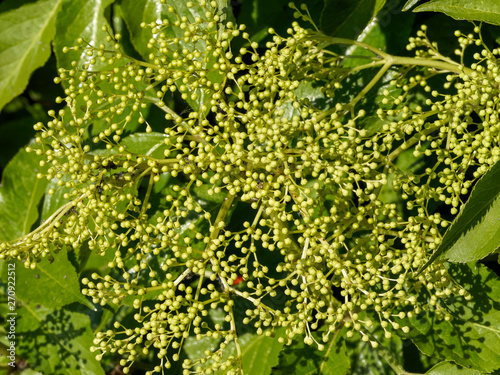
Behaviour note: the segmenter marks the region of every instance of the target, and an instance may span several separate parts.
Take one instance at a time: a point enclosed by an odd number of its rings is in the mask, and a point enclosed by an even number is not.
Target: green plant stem
[[[84,193],[79,197],[67,203],[61,207],[55,212],[38,227],[33,231],[16,240],[10,241],[10,243],[14,243],[16,245],[20,245],[25,239],[30,237],[34,240],[36,240],[42,236],[45,233],[54,227],[55,223],[63,218],[72,208],[76,206],[78,202],[86,198],[88,193]]]
[[[421,140],[422,135],[428,135],[435,131],[439,129],[440,128],[436,126],[434,127],[430,127],[419,133],[414,136],[407,141],[404,142],[398,147],[388,155],[388,160],[389,162],[393,162],[400,154]]]
[[[356,46],[368,50],[374,54],[378,60],[372,62],[358,67],[354,67],[351,72],[374,67],[382,65],[382,66],[375,76],[351,102],[344,107],[344,115],[349,111],[353,112],[355,106],[378,82],[392,66],[397,65],[419,66],[432,68],[437,70],[448,71],[458,74],[466,74],[470,76],[477,73],[475,70],[468,68],[442,56],[435,59],[427,59],[415,57],[394,56],[368,44],[361,42],[344,38],[332,37],[317,33],[312,34],[311,39],[327,42],[326,47],[330,44],[343,44]],[[322,114],[321,119],[335,112],[337,108],[332,108]],[[351,113],[353,117],[355,113]]]
[[[438,59],[426,59],[414,57],[394,56],[368,44],[354,40],[344,38],[332,37],[316,33],[312,35],[312,39],[330,42],[330,44],[340,44],[353,45],[368,50],[376,55],[380,60],[384,60],[391,65],[398,65],[423,66],[453,72],[458,74],[463,73],[470,75],[477,72],[472,69],[463,66],[448,59],[442,58]]]
[[[148,185],[148,187],[141,209],[141,213],[140,211],[141,216],[145,214],[149,200],[152,189],[154,185],[154,175],[155,174],[151,173]]]
[[[358,101],[362,99],[385,74],[392,65],[390,61],[386,61],[386,62],[382,67],[372,79],[354,99],[347,105],[344,108],[345,113],[350,111],[352,112],[354,108]],[[353,118],[355,113],[352,113]]]
[[[175,285],[173,286],[178,286],[184,279],[185,278],[191,273],[191,271],[190,269],[186,269],[183,273],[176,278],[173,283]],[[150,290],[153,290],[151,287]],[[161,287],[157,287],[155,288],[159,288]]]

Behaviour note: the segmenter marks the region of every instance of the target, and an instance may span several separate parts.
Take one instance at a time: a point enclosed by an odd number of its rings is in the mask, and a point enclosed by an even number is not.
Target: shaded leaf
[[[213,187],[207,184],[204,184],[200,186],[195,186],[192,188],[198,199],[198,201],[201,205],[205,205],[205,202],[210,202],[219,204],[222,203],[227,196],[227,193],[223,191],[216,193],[209,194],[209,190]]]
[[[16,261],[16,335],[23,338],[17,342],[17,353],[23,358],[28,360],[31,366],[45,374],[104,374],[100,365],[89,350],[93,337],[89,318],[86,313],[77,313],[78,309],[83,309],[77,304],[69,305],[75,302],[79,302],[93,309],[93,305],[80,293],[78,278],[74,268],[67,258],[66,251],[61,251],[51,264],[46,257],[38,264],[36,270],[26,269],[21,262]],[[1,291],[5,293],[7,285],[3,280],[7,280],[7,267],[4,267],[0,281]],[[65,305],[64,309],[58,310]]]
[[[315,83],[307,80],[302,80],[299,85],[294,91],[294,93],[300,101],[308,105],[309,105],[326,110],[333,106],[335,102],[330,98],[327,97],[323,91],[322,93],[321,87]],[[299,115],[300,111],[294,108],[291,101],[287,101],[279,108],[284,111],[281,116],[285,118],[293,118],[293,116]]]
[[[33,71],[44,64],[49,58],[51,51],[50,44],[55,33],[55,22],[62,0],[40,0],[0,14],[0,88],[0,109],[12,99],[23,92]],[[15,3],[16,0],[10,2]]]
[[[13,158],[20,148],[27,144],[34,134],[33,125],[35,122],[32,116],[25,115],[14,113],[15,118],[11,121],[7,121],[3,120],[1,126],[1,132],[2,136],[0,140],[0,148],[2,151],[0,155],[0,168],[5,168],[9,161]]]
[[[417,12],[431,11],[436,12],[442,12],[455,19],[460,20],[469,20],[480,21],[496,25],[500,25],[500,3],[496,0],[479,0],[475,1],[465,0],[433,0],[419,6],[413,10]]]
[[[325,5],[321,17],[321,23],[320,27],[325,34],[340,37],[355,39],[359,36],[370,22],[384,6],[386,0],[360,0],[356,1],[348,0],[325,0]]]
[[[19,354],[30,363],[32,367],[44,374],[65,375],[105,375],[100,363],[95,358],[95,354],[90,352],[89,348],[93,343],[94,336],[90,327],[90,318],[85,312],[81,312],[76,306],[58,310],[41,307],[22,308],[18,310],[17,335],[23,339],[19,340],[17,348]]]
[[[295,19],[293,16],[295,10],[289,7],[290,0],[275,0],[271,1],[265,0],[246,0],[241,2],[241,9],[238,15],[238,22],[247,26],[246,30],[250,35],[252,41],[260,42],[268,36],[268,29],[271,25],[279,35],[285,35],[287,29]],[[306,3],[309,11],[314,22],[318,25],[320,24],[321,11],[324,6],[324,0],[309,0],[297,2],[297,6],[302,3]]]
[[[330,340],[325,346],[324,351],[319,351],[315,345],[306,345],[301,339],[293,341],[292,345],[284,347],[279,356],[279,365],[272,371],[271,375],[287,375],[291,374],[298,375],[344,375],[349,371],[350,365],[350,361],[346,351],[346,344],[339,330]]]
[[[407,321],[411,329],[408,335],[418,348],[426,355],[453,361],[462,366],[471,368],[484,372],[490,372],[500,367],[500,354],[497,350],[500,346],[500,279],[485,266],[478,264],[449,264],[449,274],[470,293],[472,299],[468,300],[460,296],[451,296],[440,303],[440,307],[446,310],[453,318],[449,321],[437,318],[435,310],[430,310],[413,317]]]
[[[372,337],[379,343],[378,349],[374,349],[370,342],[364,342],[356,335],[350,338],[345,337],[347,351],[350,361],[350,366],[349,375],[362,375],[366,374],[375,375],[385,375],[394,372],[389,363],[403,363],[403,343],[400,337],[394,335],[389,339],[385,338],[383,330],[376,326]],[[344,328],[340,335],[345,336],[347,329]]]
[[[215,352],[219,347],[219,345],[222,340],[221,338],[215,339],[212,337],[204,336],[198,340],[194,336],[190,336],[185,340],[185,344],[183,345],[183,349],[186,354],[189,358],[196,359],[202,358],[206,357],[205,352],[207,349],[211,352]],[[228,323],[224,319],[226,313],[220,308],[216,309],[211,309],[208,311],[208,315],[210,322],[214,324],[216,323],[222,326]],[[225,352],[225,357],[229,356]],[[228,347],[229,350],[232,347]]]
[[[384,50],[386,45],[386,36],[384,32],[378,23],[373,23],[368,31],[359,37],[359,41],[361,41],[379,49]],[[367,49],[354,46],[350,47],[347,53],[348,55],[357,56],[353,58],[354,57],[349,56],[346,60],[342,67],[352,67],[361,65],[366,64],[368,58],[373,57],[373,53]]]
[[[477,183],[473,190],[469,199],[461,211],[445,234],[441,244],[433,256],[428,263],[440,256],[453,262],[468,262],[481,259],[498,249],[500,244],[500,162],[497,162]]]
[[[278,342],[278,337],[284,334],[284,328],[277,328],[275,337],[269,337],[262,335],[258,335],[254,332],[247,331],[238,335],[238,341],[241,349],[243,374],[247,375],[267,375],[271,373],[273,367],[278,364],[278,356],[284,344]],[[204,358],[206,349],[215,352],[219,347],[220,339],[214,339],[206,336],[196,341],[193,337],[188,338],[184,347],[186,353],[191,359]],[[211,322],[223,325],[228,324],[224,319],[226,313],[220,309],[216,309],[209,312]],[[233,342],[224,350],[223,357],[225,359],[232,355],[236,355],[236,349]],[[226,371],[217,371],[216,375],[225,375]],[[247,327],[240,327],[244,329]]]
[[[4,171],[0,188],[0,241],[10,241],[20,237],[30,232],[31,227],[38,217],[38,203],[43,195],[48,181],[44,179],[38,179],[35,175],[40,171],[39,160],[41,158],[34,153],[28,153],[22,148],[9,163]]]

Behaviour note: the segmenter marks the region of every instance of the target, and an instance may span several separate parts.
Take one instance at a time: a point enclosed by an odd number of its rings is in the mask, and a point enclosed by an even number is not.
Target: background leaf
[[[121,3],[121,8],[124,20],[131,35],[131,40],[134,47],[143,58],[147,58],[151,50],[146,47],[152,35],[151,28],[143,28],[140,26],[142,22],[149,24],[152,22],[161,22],[167,6],[156,0],[123,0]]]
[[[246,333],[240,337],[240,344],[242,348],[242,356],[243,370],[246,375],[266,375],[271,373],[272,367],[278,364],[278,356],[283,346],[284,345],[278,342],[278,338],[277,336],[273,338],[250,333]]]
[[[496,0],[478,0],[474,1],[466,0],[433,0],[423,4],[414,9],[415,12],[423,12],[427,11],[442,12],[455,19],[460,20],[469,20],[480,21],[496,25],[500,25],[500,3]]]
[[[287,29],[295,19],[293,16],[294,10],[289,7],[290,0],[275,0],[271,1],[265,0],[246,0],[240,2],[242,7],[235,7],[235,14],[239,23],[245,24],[247,26],[246,30],[253,41],[259,42],[268,36],[267,32],[268,28],[272,26],[279,35],[285,35]],[[297,7],[304,2],[307,6],[309,11],[314,22],[319,26],[320,22],[321,12],[324,6],[324,0],[306,0],[296,3]]]
[[[500,246],[500,183],[500,162],[497,162],[477,183],[473,190],[469,199],[459,215],[456,218],[451,226],[447,231],[438,249],[429,262],[440,256],[453,262],[468,262],[481,259],[498,249]]]
[[[383,8],[386,0],[360,0],[356,1],[348,0],[325,0],[325,5],[321,17],[321,29],[326,34],[341,37],[355,39],[361,34],[372,18],[376,16],[379,11]]]
[[[298,375],[343,375],[349,372],[350,366],[350,362],[349,357],[346,352],[346,344],[339,330],[336,334],[325,346],[324,351],[319,351],[315,345],[306,345],[302,339],[294,340],[291,346],[285,346],[279,356],[279,365],[273,370],[272,375],[287,375],[291,374]]]
[[[383,375],[390,374],[394,371],[384,356],[392,356],[392,361],[404,365],[405,370],[410,370],[409,365],[405,360],[403,351],[404,347],[401,338],[394,335],[389,339],[384,337],[384,333],[382,329],[375,330],[371,333],[373,338],[379,343],[379,347],[375,350],[370,343],[360,340],[357,334],[350,338],[345,337],[347,330],[344,328],[341,334],[345,338],[347,351],[350,361],[350,366],[349,375],[362,375],[366,374],[375,375]],[[412,358],[411,367],[414,368],[420,364],[420,358],[416,357]]]
[[[159,158],[164,158],[164,154],[163,152],[167,147],[165,141],[169,137],[163,133],[151,132],[153,133],[135,133],[123,139],[121,143],[128,151],[133,153],[140,154],[147,156]]]
[[[33,3],[24,5],[16,9],[0,14],[0,88],[0,109],[12,99],[20,94],[26,87],[32,72],[47,61],[51,52],[50,43],[55,33],[55,22],[62,0],[40,0]],[[15,3],[15,0],[10,3]]]
[[[497,275],[483,265],[463,264],[450,264],[449,272],[456,282],[464,287],[471,294],[471,299],[467,301],[463,296],[451,296],[440,303],[440,308],[444,309],[452,316],[452,320],[439,319],[433,309],[407,320],[410,327],[409,336],[418,348],[427,355],[453,361],[462,366],[471,368],[484,372],[491,372],[496,369],[500,368],[500,354],[497,350],[500,346],[500,280]]]
[[[0,228],[0,241],[10,241],[29,233],[32,225],[38,219],[38,203],[43,195],[48,181],[45,179],[39,179],[35,176],[40,170],[39,162],[40,158],[34,153],[28,153],[22,148],[16,155],[7,166],[4,171],[0,188]]]
[[[147,48],[148,41],[153,37],[151,28],[142,28],[140,24],[144,22],[148,24],[164,19],[168,19],[172,24],[164,32],[173,36],[180,38],[180,45],[184,48],[191,50],[195,49],[193,43],[187,43],[183,41],[184,30],[176,26],[171,26],[180,18],[185,17],[192,22],[196,17],[205,18],[204,14],[206,10],[194,2],[194,6],[188,8],[186,0],[171,0],[167,4],[163,5],[154,0],[147,0],[131,1],[125,0],[122,4],[122,10],[124,18],[131,35],[131,41],[135,48],[147,62],[149,60],[149,56],[154,50]],[[189,97],[185,100],[193,110],[198,111],[202,105],[206,104],[211,100],[211,96],[206,96],[204,90],[200,89],[196,89],[197,99],[193,100]],[[218,13],[222,16],[221,19],[234,19],[227,5],[227,0],[219,0],[217,5],[219,9]],[[203,53],[205,49],[204,44],[197,43],[196,49]],[[214,82],[222,82],[223,78],[220,74],[217,78],[211,77]],[[168,11],[169,7],[175,8],[175,14]],[[217,60],[212,56],[209,65]],[[183,83],[177,82],[176,84],[180,85]]]
[[[107,33],[101,30],[103,26],[109,26],[109,24],[104,16],[104,10],[115,0],[65,0],[62,6],[60,14],[57,19],[56,26],[57,32],[54,39],[54,49],[58,62],[58,66],[70,70],[72,61],[76,61],[79,66],[88,63],[91,58],[83,50],[75,51],[71,50],[67,53],[62,52],[63,47],[72,47],[77,45],[78,38],[83,38],[85,42],[95,47],[99,47],[100,44],[106,44]],[[104,64],[98,61],[92,68],[97,69]]]

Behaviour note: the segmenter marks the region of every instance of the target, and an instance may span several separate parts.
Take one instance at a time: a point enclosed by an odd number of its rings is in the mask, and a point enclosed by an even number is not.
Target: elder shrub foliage
[[[99,24],[100,40],[83,35],[59,50],[56,82],[63,88],[48,119],[34,124],[35,136],[4,170],[2,200],[15,205],[15,193],[29,192],[28,202],[19,205],[23,219],[20,231],[6,227],[0,246],[2,266],[16,261],[19,284],[23,274],[34,285],[43,273],[48,295],[35,297],[20,286],[18,327],[23,336],[17,355],[44,373],[71,373],[91,368],[97,374],[116,366],[124,373],[241,374],[366,373],[363,356],[374,373],[406,373],[404,368],[423,372],[436,363],[435,371],[458,371],[461,366],[488,373],[500,367],[499,344],[498,276],[478,260],[495,260],[499,243],[500,76],[494,26],[466,23],[446,31],[456,44],[453,49],[435,42],[425,24],[409,32],[405,50],[395,55],[382,45],[380,20],[398,16],[399,3],[345,10],[343,17],[360,21],[348,31],[327,26],[336,4],[328,1],[320,15],[317,5],[288,4],[295,18],[286,28],[253,35],[239,22],[227,1],[144,1],[143,7],[125,0],[113,9],[113,17],[122,17],[126,24]],[[30,340],[46,341],[45,357],[29,354]],[[55,348],[51,334],[67,330],[68,348]],[[416,9],[448,12],[445,1],[433,1]],[[35,177],[15,169],[25,164],[35,166]],[[28,307],[39,323],[29,323]],[[498,18],[476,20],[499,24]],[[143,20],[132,13],[142,8]],[[482,5],[494,14],[494,5]],[[64,354],[62,363],[52,358]]]

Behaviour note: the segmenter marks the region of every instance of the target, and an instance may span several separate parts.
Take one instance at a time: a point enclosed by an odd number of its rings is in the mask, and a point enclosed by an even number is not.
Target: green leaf
[[[471,299],[467,300],[460,296],[452,296],[440,302],[440,307],[446,310],[453,318],[449,321],[437,318],[434,310],[427,311],[408,320],[410,328],[409,336],[418,348],[426,355],[453,361],[462,366],[472,368],[482,372],[491,372],[496,369],[500,368],[500,353],[498,349],[500,345],[500,280],[497,275],[481,264],[449,264],[449,273],[457,283],[463,286],[471,294]]]
[[[0,241],[10,241],[20,237],[30,232],[31,227],[38,217],[38,203],[43,195],[48,182],[44,179],[39,179],[35,176],[40,170],[39,162],[40,158],[34,153],[27,153],[23,148],[8,164],[4,171],[0,188]]]
[[[51,216],[58,209],[68,202],[68,199],[64,199],[64,194],[71,192],[70,188],[64,187],[66,186],[60,187],[58,184],[58,179],[54,178],[47,184],[46,188],[46,192],[43,203],[42,208],[41,219],[45,220]],[[50,189],[54,189],[55,193],[51,195],[48,193]]]
[[[459,20],[469,20],[480,21],[496,25],[500,25],[500,3],[496,0],[479,0],[475,1],[465,0],[432,0],[417,7],[414,11],[417,12],[431,11],[444,13],[453,18]]]
[[[288,27],[295,21],[294,14],[295,10],[289,6],[290,0],[275,0],[271,1],[265,0],[247,0],[240,1],[241,7],[237,13],[238,23],[245,25],[252,41],[259,42],[269,37],[268,30],[271,25],[278,35],[285,35]],[[308,1],[295,2],[297,6],[306,3],[310,15],[314,23],[319,26],[320,22],[321,13],[324,6],[324,0],[306,0]],[[233,50],[238,50],[241,45]],[[234,42],[239,43],[238,38]],[[309,27],[309,24],[304,25]]]
[[[16,331],[18,339],[22,337],[17,343],[18,354],[28,361],[32,367],[44,374],[65,375],[105,375],[100,363],[95,358],[95,354],[91,353],[89,349],[92,345],[94,336],[90,326],[90,317],[83,311],[79,311],[78,306],[72,305],[67,308],[57,310],[49,309],[45,307],[23,308],[18,311]]]
[[[93,336],[87,309],[85,313],[76,312],[84,308],[73,302],[79,302],[93,309],[93,305],[80,293],[78,278],[74,268],[67,258],[67,253],[63,251],[57,255],[51,264],[46,257],[38,264],[36,270],[26,269],[21,262],[15,261],[16,299],[16,331],[18,355],[29,361],[30,365],[45,374],[105,374],[89,349]],[[7,286],[7,267],[3,267],[0,284],[1,291],[5,295]]]
[[[204,205],[203,201],[208,202],[216,203],[218,204],[222,203],[227,196],[226,192],[222,191],[218,193],[212,193],[212,195],[211,195],[207,192],[213,187],[207,184],[204,184],[200,186],[193,186],[192,190],[196,195],[200,204]]]
[[[156,0],[123,0],[121,3],[121,8],[123,13],[123,17],[131,35],[131,41],[134,47],[143,58],[147,58],[151,51],[147,46],[152,35],[151,28],[142,28],[141,23],[149,24],[152,22],[160,23],[163,18],[163,14],[167,11],[167,5],[163,4]]]
[[[76,61],[78,66],[88,63],[91,58],[82,50],[77,51],[71,50],[67,53],[62,52],[63,47],[72,47],[78,45],[77,40],[81,37],[84,41],[92,46],[97,47],[101,44],[107,44],[106,39],[108,34],[102,30],[103,25],[109,27],[109,24],[104,16],[104,10],[115,0],[65,0],[62,6],[60,14],[57,18],[56,27],[57,32],[54,38],[54,49],[58,62],[58,66],[67,69],[71,68],[71,62]],[[104,64],[98,61],[92,68],[97,70]]]
[[[386,0],[360,0],[356,1],[348,0],[325,0],[325,5],[321,17],[321,29],[325,34],[340,37],[355,39],[359,36],[370,22],[384,6]]]
[[[378,23],[374,23],[372,27],[367,32],[360,36],[359,40],[372,46],[380,49],[384,50],[386,46],[386,36],[384,32]],[[365,64],[367,60],[362,57],[373,57],[373,53],[368,50],[364,48],[356,47],[352,48],[352,46],[349,50],[349,55],[356,56],[356,58],[351,57],[345,61],[343,67],[352,67]]]
[[[365,342],[355,335],[350,338],[345,337],[346,345],[346,350],[350,360],[350,369],[349,374],[362,374],[379,375],[392,374],[393,370],[390,364],[403,364],[403,343],[400,337],[394,335],[389,339],[385,338],[383,330],[379,327],[375,327],[375,329],[372,333],[372,337],[380,344],[375,350],[369,342]],[[344,328],[340,334],[344,337],[348,329]]]
[[[405,4],[402,9],[403,11],[407,11],[409,10],[419,2],[422,0],[408,0]]]
[[[153,37],[151,28],[142,28],[141,23],[149,24],[153,22],[158,22],[164,19],[168,19],[172,25],[180,18],[185,17],[193,23],[196,17],[204,18],[205,9],[195,4],[194,6],[188,8],[186,0],[173,0],[164,5],[155,0],[124,0],[122,3],[122,9],[125,21],[130,32],[132,44],[145,60],[149,61],[149,56],[152,50],[147,47],[149,40]],[[171,26],[163,31],[168,35],[179,38],[181,46],[191,51],[196,49],[203,54],[205,46],[198,44],[194,47],[193,43],[183,41],[184,34],[184,30],[176,26]],[[192,100],[189,96],[186,100],[189,106],[196,111],[200,109],[202,105],[206,104],[212,99],[201,89],[195,89],[198,99]],[[218,0],[219,14],[224,15],[225,18],[232,18],[232,14],[228,14],[227,0]],[[216,77],[212,74],[211,78],[212,82],[222,82],[224,77],[218,73]],[[217,60],[212,55],[207,65],[213,64]],[[168,11],[169,7],[175,8],[175,14]],[[181,85],[184,84],[179,81],[175,84]]]
[[[447,361],[443,361],[430,369],[426,374],[429,375],[481,375],[481,372],[475,370],[462,367],[455,364]]]
[[[277,336],[272,338],[252,333],[245,333],[239,338],[239,342],[242,349],[242,365],[244,374],[249,375],[267,375],[271,373],[272,368],[278,364],[279,358],[279,354],[283,347],[283,343],[279,343]]]
[[[153,36],[151,28],[145,28],[141,27],[141,23],[151,24],[152,23],[159,23],[165,18],[175,22],[175,16],[168,12],[168,7],[173,6],[180,17],[185,16],[191,19],[197,16],[202,16],[202,9],[196,6],[188,8],[185,0],[174,0],[167,3],[169,4],[163,4],[156,0],[122,0],[121,5],[124,19],[131,36],[131,40],[134,47],[140,54],[143,58],[147,59],[149,54],[152,52],[147,46],[150,40]],[[218,14],[222,23],[226,21],[235,21],[230,6],[228,6],[228,0],[217,0]],[[174,28],[173,30],[177,37],[183,37],[183,31]]]
[[[453,262],[460,262],[464,263],[481,259],[498,249],[500,246],[500,183],[500,162],[497,162],[477,183],[473,190],[469,199],[450,227],[446,232],[442,241],[436,252],[431,258],[428,263],[429,264],[440,256]]]
[[[51,51],[50,44],[55,33],[55,22],[62,0],[40,0],[34,3],[24,5],[6,12],[0,15],[0,88],[0,109],[12,99],[20,94],[26,88],[29,78],[34,70],[43,65],[49,58]]]
[[[340,329],[333,338],[326,344],[324,351],[319,351],[315,345],[306,345],[301,339],[293,341],[292,345],[284,348],[279,355],[279,365],[273,370],[272,375],[287,375],[291,374],[298,375],[344,375],[349,371],[350,365],[350,361],[346,351],[346,345],[342,335],[338,334],[342,331]]]
[[[284,335],[284,329],[277,328],[275,337],[269,337],[262,335],[258,335],[254,332],[247,332],[238,335],[238,341],[241,349],[243,374],[247,375],[267,375],[271,373],[273,367],[278,364],[278,356],[284,345],[278,341],[278,337]],[[209,337],[204,337],[199,340],[189,337],[183,347],[186,354],[193,359],[204,358],[206,350],[215,351],[218,349],[220,341]],[[227,324],[224,319],[226,313],[219,308],[214,310],[210,310],[209,315],[212,323],[217,323],[222,325]],[[223,355],[225,359],[231,355],[236,355],[236,348],[233,342],[224,351]],[[218,371],[216,375],[225,375],[226,371]],[[247,327],[241,327],[243,330]]]
[[[125,147],[129,152],[162,159],[164,158],[164,151],[167,147],[164,140],[168,139],[168,135],[161,133],[151,132],[153,133],[135,133],[123,139],[120,145]]]
[[[319,108],[326,110],[332,107],[334,103],[333,100],[329,99],[321,89],[318,85],[313,82],[305,80],[302,80],[299,85],[294,91],[294,94],[303,102],[314,107]],[[294,108],[291,101],[289,101],[284,103],[280,109],[284,111],[282,116],[286,118],[293,118],[293,116],[299,115],[300,111]]]
[[[78,277],[74,267],[69,261],[65,249],[55,256],[52,263],[46,257],[38,264],[35,270],[28,269],[24,267],[23,263],[16,261],[16,299],[25,305],[33,307],[37,305],[42,305],[48,308],[56,309],[75,302],[78,302],[94,310],[94,306],[81,294]],[[8,269],[4,267],[2,279],[7,280],[6,274]]]

